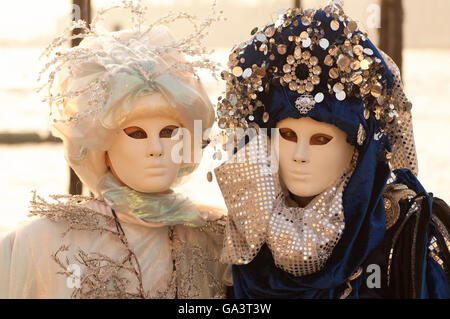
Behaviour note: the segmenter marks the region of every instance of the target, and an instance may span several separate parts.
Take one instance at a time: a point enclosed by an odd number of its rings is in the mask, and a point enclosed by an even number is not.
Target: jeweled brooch
[[[312,108],[314,108],[316,102],[315,101],[312,95],[308,94],[305,94],[298,97],[295,102],[295,106],[299,111],[300,113],[304,115],[308,113]]]

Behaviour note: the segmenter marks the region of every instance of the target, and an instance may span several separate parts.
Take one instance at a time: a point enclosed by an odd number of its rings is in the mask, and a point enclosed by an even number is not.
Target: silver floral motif
[[[304,115],[308,113],[311,109],[313,109],[315,105],[315,101],[311,94],[305,94],[303,95],[302,95],[296,99],[295,104],[296,108],[298,109],[300,113]]]

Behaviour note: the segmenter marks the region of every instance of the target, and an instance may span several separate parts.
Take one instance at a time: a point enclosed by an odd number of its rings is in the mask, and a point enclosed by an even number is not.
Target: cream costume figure
[[[446,203],[426,191],[417,179],[417,165],[411,119],[411,104],[405,96],[398,68],[389,57],[377,49],[359,28],[357,22],[345,15],[339,0],[333,0],[323,9],[313,10],[290,9],[281,14],[277,22],[252,31],[251,38],[235,48],[230,56],[229,69],[221,73],[227,82],[226,98],[220,101],[218,110],[219,126],[223,128],[246,128],[249,137],[237,136],[240,143],[232,159],[214,170],[228,208],[228,215],[222,261],[231,263],[235,296],[239,298],[450,298],[450,236],[450,209]],[[270,135],[270,143],[264,136]]]
[[[109,9],[100,12],[88,29],[81,21],[72,26],[82,28],[82,43],[71,49],[59,48],[69,37],[57,37],[45,52],[48,62],[42,74],[48,74],[48,97],[51,108],[53,132],[63,140],[66,160],[96,197],[56,195],[48,202],[35,193],[31,206],[32,219],[7,235],[0,243],[0,298],[219,298],[224,296],[223,274],[225,267],[217,260],[222,246],[224,224],[223,213],[215,209],[197,205],[171,189],[199,165],[191,160],[194,142],[194,120],[202,125],[201,134],[213,125],[214,110],[195,71],[198,67],[215,71],[215,65],[203,56],[205,50],[200,44],[209,25],[219,18],[214,14],[195,28],[196,32],[177,42],[163,24],[182,18],[195,22],[192,17],[185,14],[172,14],[151,25],[143,25],[144,8],[126,2],[122,6],[131,9],[134,25],[132,29],[118,32],[103,32],[97,23]],[[184,57],[185,53],[193,58],[188,63]],[[182,132],[182,139],[170,138]],[[175,154],[182,156],[182,160],[176,160]]]

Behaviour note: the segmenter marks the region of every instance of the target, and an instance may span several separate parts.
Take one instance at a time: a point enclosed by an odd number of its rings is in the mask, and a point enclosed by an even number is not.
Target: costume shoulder
[[[220,208],[222,207],[211,206],[203,204],[198,204],[197,202],[196,206],[200,211],[204,213],[204,215],[208,216],[207,219],[206,224],[199,228],[199,230],[205,232],[219,235],[223,236],[225,231],[225,226],[227,217],[227,213],[226,209]]]
[[[423,196],[416,197],[416,192],[403,184],[392,184],[387,186],[383,194],[386,216],[386,229],[389,230],[401,220],[406,224],[409,217],[415,212],[426,215],[428,210],[432,218],[423,219],[423,221],[428,221],[429,228],[427,231],[428,236],[427,254],[433,258],[446,273],[450,279],[450,274],[449,270],[450,264],[450,238],[449,234],[450,226],[450,208],[446,202],[440,198],[429,195],[432,202],[431,207],[423,207],[429,206],[427,197]],[[403,227],[397,226],[397,233],[401,231]],[[409,205],[411,209],[404,209]],[[417,225],[416,228],[419,229],[421,225]]]
[[[42,285],[42,278],[46,277],[51,259],[52,251],[57,248],[61,240],[61,234],[64,230],[61,224],[56,223],[42,217],[34,217],[26,220],[21,223],[13,230],[8,233],[0,239],[0,298],[36,298],[39,294],[39,290]]]
[[[400,205],[400,201],[410,200],[416,196],[416,192],[403,184],[390,184],[385,187],[385,189],[383,193],[383,197],[386,215],[386,229],[389,229],[396,224],[399,219],[401,211]]]
[[[55,280],[55,254],[64,244],[65,238],[70,242],[72,237],[68,238],[67,235],[70,230],[90,230],[106,228],[107,217],[97,213],[83,204],[87,202],[79,197],[66,195],[51,195],[55,202],[48,202],[35,193],[30,203],[29,217],[8,233],[0,237],[0,298],[35,298],[49,296],[46,286],[50,285],[49,280]],[[60,298],[64,294],[57,294]]]
[[[386,231],[384,239],[380,245],[372,252],[367,261],[367,265],[379,264],[382,275],[380,289],[367,289],[368,295],[372,297],[393,298],[450,298],[450,278],[448,270],[450,266],[448,233],[450,216],[450,210],[447,204],[439,198],[433,197],[431,193],[426,193],[414,175],[406,173],[405,183],[390,184],[386,186],[383,195],[386,217]]]
[[[0,239],[0,257],[3,265],[3,261],[9,260],[10,262],[19,257],[23,259],[25,258],[29,260],[39,257],[39,254],[34,253],[35,249],[41,250],[55,242],[62,237],[61,234],[63,234],[65,229],[64,225],[53,221],[44,217],[37,217],[30,217],[18,224],[16,228],[5,234]],[[0,270],[0,274],[4,272]]]
[[[100,204],[100,201],[94,198],[78,195],[50,195],[51,202],[35,194],[35,192],[30,203],[30,208],[29,215],[44,217],[49,220],[62,225],[66,225],[66,231],[63,235],[70,230],[103,231],[111,231],[114,224],[114,218],[102,210],[103,205]]]

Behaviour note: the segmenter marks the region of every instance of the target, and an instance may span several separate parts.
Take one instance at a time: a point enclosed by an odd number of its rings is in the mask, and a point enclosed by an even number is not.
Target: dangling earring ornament
[[[213,172],[209,171],[207,173],[207,178],[208,182],[212,182],[213,176],[212,177],[212,173]]]
[[[208,141],[211,142],[212,140],[212,144],[214,148],[213,151],[212,159],[215,161],[220,161],[222,158],[222,151],[216,147],[218,137],[217,136],[210,140]],[[213,178],[212,171],[211,173],[212,167],[213,166],[211,163],[210,167],[210,171],[207,172],[207,178],[208,182],[212,182]],[[225,148],[224,150],[226,150]]]
[[[222,152],[219,150],[215,150],[213,154],[213,160],[219,160],[219,162],[222,158]]]

